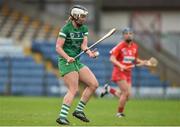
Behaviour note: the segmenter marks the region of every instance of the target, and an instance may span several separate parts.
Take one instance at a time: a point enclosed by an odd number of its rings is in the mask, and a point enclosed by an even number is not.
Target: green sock
[[[75,110],[78,111],[79,111],[83,112],[83,108],[84,109],[86,104],[82,101],[79,101],[79,102]]]
[[[67,118],[67,116],[69,112],[70,106],[69,106],[65,104],[63,104],[61,108],[60,115],[59,113],[60,118]]]

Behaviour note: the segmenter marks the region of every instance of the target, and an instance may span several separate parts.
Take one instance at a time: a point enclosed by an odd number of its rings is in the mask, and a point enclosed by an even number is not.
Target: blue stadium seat
[[[52,73],[49,72],[49,74],[48,72],[46,77],[47,77],[46,81],[47,79],[47,83],[49,86],[54,85],[58,86],[59,84],[58,78]]]
[[[8,82],[9,68],[8,69],[9,62],[7,58],[5,57],[0,57],[0,93],[3,93],[5,90],[5,86]]]
[[[35,95],[33,96],[38,95],[42,95],[43,91],[43,86],[38,86],[40,85],[34,86],[28,85],[24,86],[26,85],[12,85],[12,93],[16,95]]]
[[[4,58],[0,58],[0,92],[1,94],[4,90],[6,84],[11,83],[12,87],[12,94],[34,95],[38,95],[42,94],[44,81],[45,81],[44,79],[45,69],[43,64],[37,64],[32,57],[33,56],[24,56],[20,57],[10,57],[8,60]]]
[[[49,72],[47,73],[46,74],[46,78],[47,88],[47,92],[49,96],[51,96],[59,94],[59,89],[60,91],[59,86],[59,80],[58,79],[53,73]]]
[[[46,41],[43,42],[33,41],[32,46],[32,51],[43,53],[41,54],[43,55],[45,59],[51,60],[52,62],[55,67],[59,67],[57,65],[57,54],[55,50],[55,43],[46,42]]]

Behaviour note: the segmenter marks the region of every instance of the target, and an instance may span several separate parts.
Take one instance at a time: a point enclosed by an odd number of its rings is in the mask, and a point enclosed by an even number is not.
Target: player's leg
[[[99,85],[97,80],[95,76],[90,69],[86,66],[82,68],[79,72],[79,77],[80,81],[81,81],[87,85],[85,89],[82,94],[81,100],[86,103],[88,102],[90,98],[98,87],[98,85]]]
[[[78,86],[79,76],[78,72],[74,71],[72,72],[71,72],[67,74],[63,77],[66,87],[67,85],[68,90],[65,96],[64,97],[62,106],[60,112],[59,117],[56,121],[60,124],[67,124],[65,125],[69,124],[69,121],[67,120],[67,116],[69,112],[70,107],[76,94],[78,90]]]
[[[128,92],[127,101],[128,101],[131,95],[132,82],[132,78],[131,73],[127,75],[127,81],[126,79],[128,86]]]
[[[80,69],[79,73],[79,77],[80,81],[87,85],[83,92],[80,100],[74,113],[72,114],[76,117],[85,122],[89,122],[89,121],[86,117],[83,111],[83,110],[85,107],[85,106],[89,100],[91,96],[94,93],[98,86],[98,82],[95,76],[88,67],[84,66],[84,67]]]
[[[121,95],[119,99],[119,104],[117,116],[120,117],[124,116],[123,112],[126,104],[126,102],[128,99],[130,93],[129,92],[129,85],[127,81],[125,80],[119,80],[121,81],[117,81],[117,85],[118,85],[121,91]]]
[[[113,88],[107,84],[105,84],[103,88],[103,90],[100,95],[100,97],[104,97],[105,95],[110,93],[111,94],[119,98],[121,95],[121,91],[119,91],[114,88]]]
[[[103,97],[105,97],[103,96],[109,93],[113,95],[118,97],[118,99],[121,95],[121,92],[111,87],[107,84],[104,85],[104,90],[102,92],[100,96]],[[114,68],[112,72],[112,75],[111,80],[114,82],[118,81],[127,77],[124,76],[124,73],[123,75],[121,71],[119,71],[119,69]]]
[[[128,94],[127,101],[128,101],[131,95],[131,92],[132,84],[128,82]]]

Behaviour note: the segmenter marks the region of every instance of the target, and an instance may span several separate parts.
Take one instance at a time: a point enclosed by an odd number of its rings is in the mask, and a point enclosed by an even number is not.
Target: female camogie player
[[[85,122],[89,122],[89,121],[86,117],[83,111],[84,108],[93,93],[94,93],[98,86],[98,82],[95,76],[92,72],[88,67],[81,63],[79,59],[75,59],[73,58],[83,50],[85,50],[89,57],[93,58],[96,57],[96,53],[88,49],[87,45],[88,41],[88,29],[86,25],[83,24],[85,23],[87,16],[88,12],[86,8],[82,6],[78,5],[77,5],[72,8],[70,12],[70,16],[68,22],[62,28],[59,33],[59,36],[56,43],[56,50],[59,55],[58,61],[58,65],[60,73],[68,89],[68,90],[63,100],[60,112],[59,117],[56,121],[57,123],[65,125],[69,125],[69,121],[67,119],[70,107],[78,90],[78,86],[79,82],[80,81],[86,84],[87,86],[83,92],[79,102],[75,110],[72,115],[81,120]],[[68,62],[69,64],[66,63]]]
[[[123,112],[125,107],[125,105],[130,95],[130,90],[132,85],[131,80],[131,75],[132,69],[135,65],[137,63],[142,66],[147,64],[147,60],[142,60],[138,58],[138,48],[137,44],[133,41],[133,31],[129,28],[124,28],[122,32],[123,37],[123,41],[119,42],[119,44],[113,48],[110,52],[111,53],[110,60],[114,66],[113,68],[111,80],[117,84],[120,89],[120,92],[114,89],[107,84],[105,84],[103,92],[101,93],[101,97],[102,97],[107,94],[110,93],[118,97],[119,98],[119,102],[118,111],[116,116],[118,117],[122,117],[125,116]]]

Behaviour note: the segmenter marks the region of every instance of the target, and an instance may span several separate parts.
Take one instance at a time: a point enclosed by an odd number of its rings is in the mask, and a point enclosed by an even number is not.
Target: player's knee
[[[122,93],[122,95],[126,96],[127,98],[129,94],[128,90],[123,90]]]
[[[130,96],[129,95],[129,92],[127,90],[125,93],[126,97]]]
[[[92,82],[90,86],[92,90],[96,90],[98,87],[98,82]]]
[[[92,87],[92,88],[94,91],[98,88],[98,84],[94,84]]]

